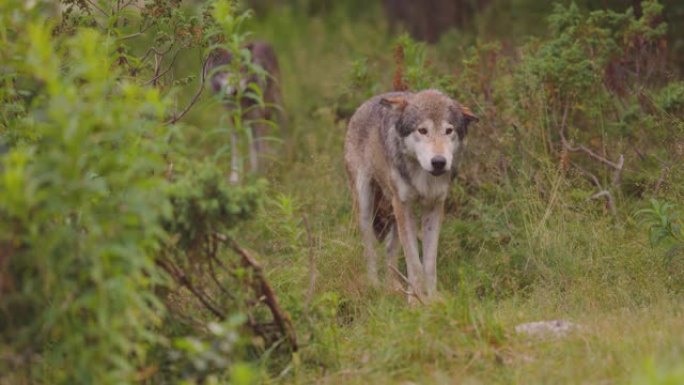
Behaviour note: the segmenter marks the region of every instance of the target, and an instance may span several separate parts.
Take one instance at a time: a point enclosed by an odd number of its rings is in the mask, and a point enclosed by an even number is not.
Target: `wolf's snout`
[[[440,155],[436,156],[431,159],[431,164],[434,172],[440,172],[444,171],[447,162],[446,158]]]

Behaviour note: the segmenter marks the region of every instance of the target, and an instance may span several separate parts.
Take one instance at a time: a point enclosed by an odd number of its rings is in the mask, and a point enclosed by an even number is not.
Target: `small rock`
[[[580,325],[564,320],[552,320],[550,321],[543,321],[524,323],[516,326],[515,330],[517,334],[524,334],[532,337],[543,338],[551,337],[554,338],[559,338],[564,337],[573,331],[584,328]]]

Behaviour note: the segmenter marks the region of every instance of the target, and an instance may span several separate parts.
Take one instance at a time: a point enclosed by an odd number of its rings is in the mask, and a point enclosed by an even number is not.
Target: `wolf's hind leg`
[[[388,234],[385,242],[388,268],[386,278],[386,283],[389,290],[403,290],[403,281],[397,272],[398,272],[398,255],[400,244],[396,223],[392,223],[391,228]]]
[[[367,273],[370,283],[375,286],[379,285],[377,263],[377,254],[375,248],[375,236],[373,227],[374,211],[374,190],[370,178],[364,176],[363,173],[358,173],[355,185],[358,202],[360,231],[362,236],[364,248],[364,254],[367,264]]]

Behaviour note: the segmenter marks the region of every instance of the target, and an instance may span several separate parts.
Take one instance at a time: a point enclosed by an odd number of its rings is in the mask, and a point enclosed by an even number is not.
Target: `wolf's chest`
[[[410,169],[404,176],[396,172],[392,177],[393,183],[401,200],[404,201],[420,201],[427,204],[433,202],[445,199],[449,189],[451,179],[448,174],[436,177],[420,169]]]

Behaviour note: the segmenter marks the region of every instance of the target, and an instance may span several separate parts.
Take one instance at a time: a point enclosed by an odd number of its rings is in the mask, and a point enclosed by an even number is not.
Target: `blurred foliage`
[[[241,186],[230,185],[214,154],[201,154],[182,139],[181,125],[173,125],[195,104],[195,99],[182,111],[173,111],[175,93],[190,75],[175,79],[170,71],[180,52],[195,49],[204,57],[204,50],[224,32],[236,48],[243,39],[231,22],[244,16],[230,3],[217,1],[212,19],[207,8],[199,14],[189,14],[176,1],[148,1],[132,7],[132,3],[64,1],[59,7],[49,2],[4,1],[0,10],[1,139],[4,147],[0,169],[0,342],[3,347],[0,362],[0,383],[84,383],[117,384],[138,382],[161,375],[154,359],[171,344],[178,372],[165,380],[169,383],[217,383],[230,378],[233,383],[252,383],[255,379],[253,369],[240,364],[242,345],[233,349],[245,319],[235,307],[236,315],[228,325],[208,324],[207,348],[189,349],[207,331],[191,327],[189,336],[176,336],[177,308],[163,292],[176,289],[176,278],[160,267],[159,259],[171,255],[178,261],[193,251],[199,237],[228,229],[249,218],[257,206],[265,184],[253,178]],[[241,125],[240,115],[231,120]],[[201,316],[193,322],[205,323]]]
[[[184,249],[190,250],[213,232],[222,232],[249,218],[256,209],[263,190],[263,183],[257,183],[245,187],[241,189],[227,183],[226,179],[220,170],[214,164],[205,162],[201,164],[192,164],[188,167],[192,172],[174,182],[169,190],[169,198],[173,208],[172,220],[167,223],[167,230],[172,234],[178,234],[180,246]]]
[[[15,51],[13,59],[2,66],[13,72],[14,77],[36,83],[30,101],[23,105],[29,114],[17,115],[7,128],[10,133],[10,149],[4,157],[0,201],[2,241],[7,249],[8,269],[2,273],[11,281],[2,301],[2,338],[20,360],[19,371],[29,370],[29,378],[38,383],[119,383],[131,381],[137,369],[145,360],[147,348],[162,339],[151,330],[159,324],[163,306],[153,294],[154,287],[166,282],[154,266],[154,254],[159,250],[164,234],[158,220],[170,210],[168,201],[162,198],[167,185],[162,177],[164,143],[151,138],[164,138],[169,131],[160,121],[166,108],[157,91],[118,78],[118,69],[105,65],[111,58],[107,49],[111,40],[90,29],[82,29],[58,42],[52,38],[52,24],[38,17],[26,20],[25,33],[2,43]]]

